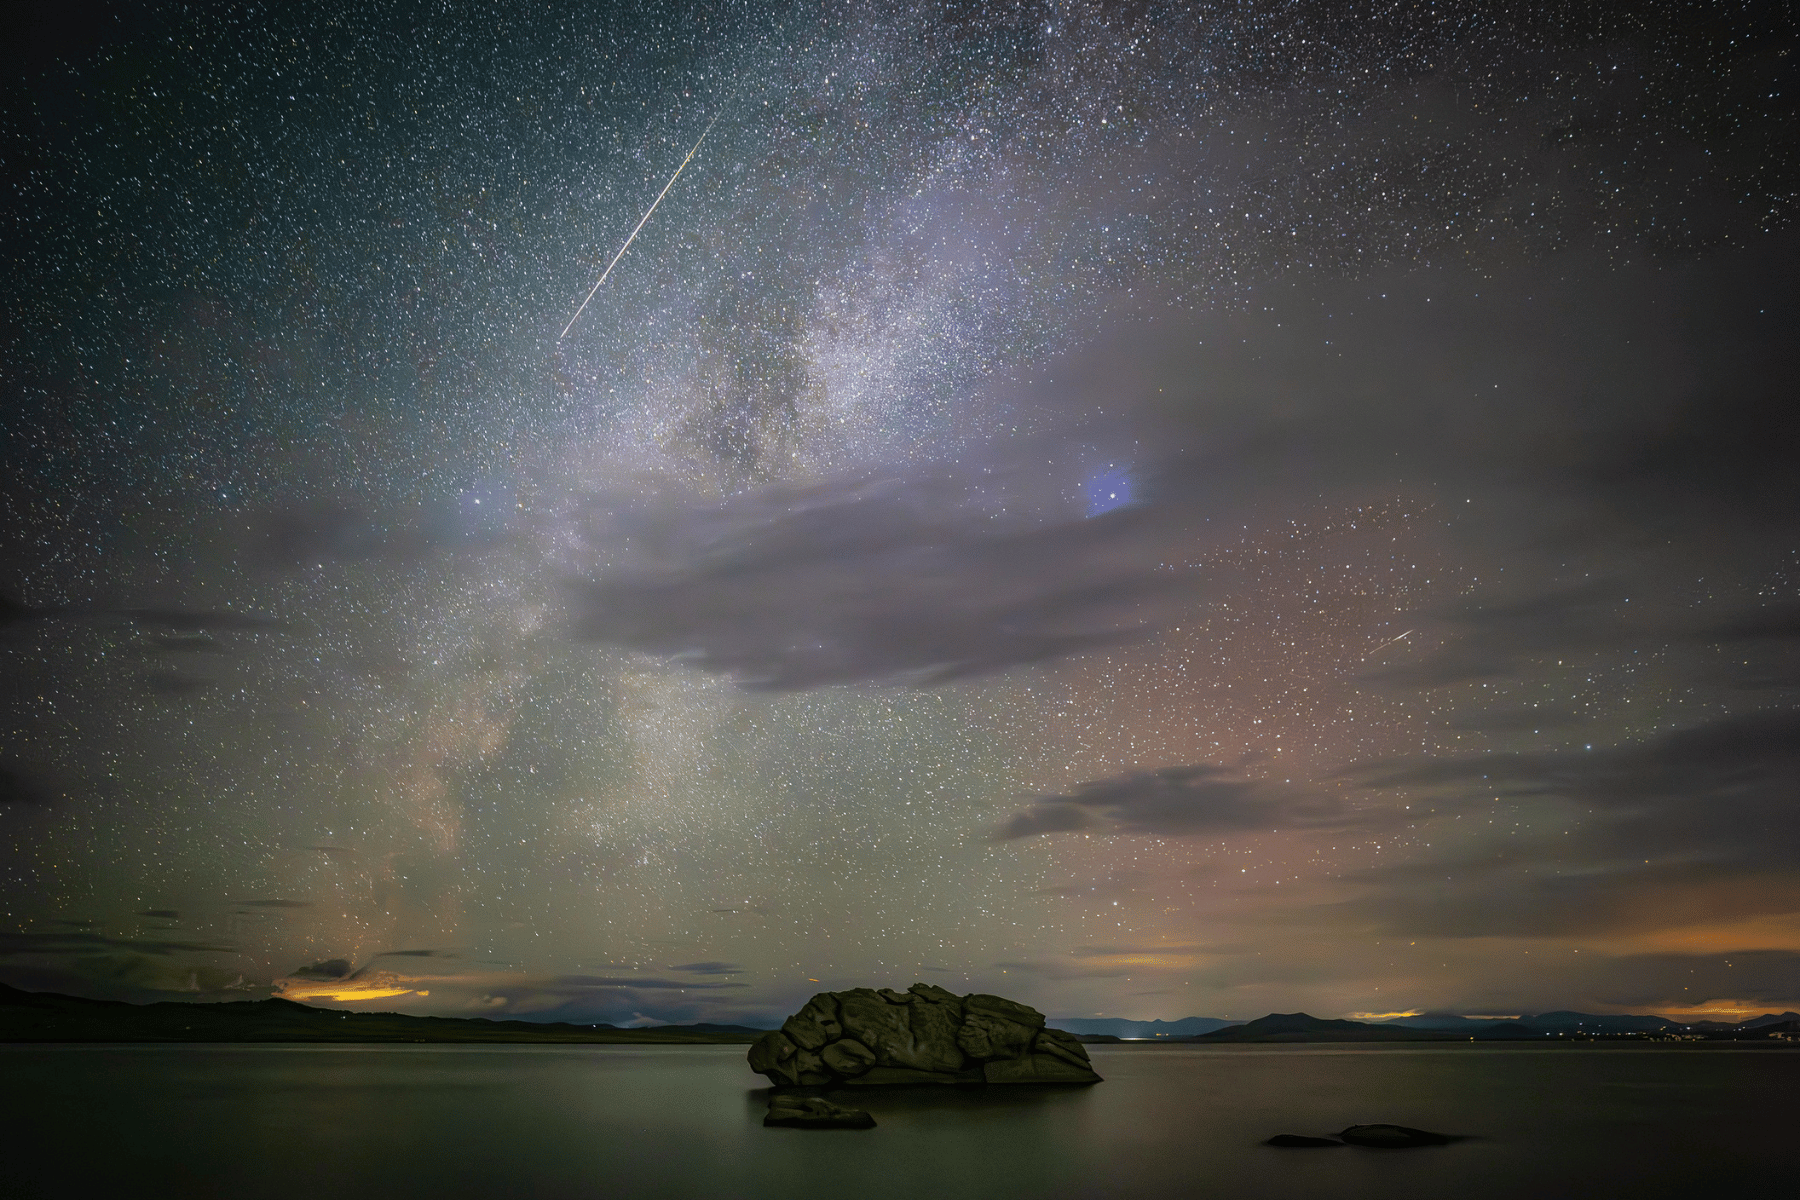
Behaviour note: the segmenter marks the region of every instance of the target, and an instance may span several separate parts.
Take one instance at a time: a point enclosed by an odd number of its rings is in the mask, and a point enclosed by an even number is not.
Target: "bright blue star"
[[[1107,468],[1092,476],[1082,484],[1086,502],[1086,516],[1091,518],[1116,509],[1128,506],[1134,502],[1132,479],[1129,470],[1109,464]]]

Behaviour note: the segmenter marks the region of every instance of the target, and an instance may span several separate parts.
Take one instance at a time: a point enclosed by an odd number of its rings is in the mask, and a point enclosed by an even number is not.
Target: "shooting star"
[[[1400,635],[1380,644],[1365,655],[1363,661],[1367,660],[1386,648],[1412,635],[1416,630],[1410,629]]]
[[[677,168],[637,225],[602,273],[557,339],[558,343],[565,338],[590,302],[669,192],[685,168],[694,158],[714,126],[729,106],[729,100],[713,118]]]

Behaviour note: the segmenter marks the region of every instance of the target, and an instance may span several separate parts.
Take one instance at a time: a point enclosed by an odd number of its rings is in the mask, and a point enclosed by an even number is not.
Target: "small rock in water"
[[[1365,1124],[1348,1127],[1338,1135],[1345,1143],[1372,1148],[1405,1148],[1446,1145],[1461,1139],[1454,1136],[1390,1124]]]
[[[802,1128],[831,1128],[864,1129],[874,1127],[875,1121],[867,1111],[843,1107],[817,1096],[778,1094],[771,1098],[768,1114],[764,1118],[764,1126],[786,1126]]]
[[[1308,1148],[1341,1147],[1347,1143],[1333,1139],[1292,1134],[1280,1134],[1268,1139],[1264,1144],[1269,1146],[1287,1148]]]

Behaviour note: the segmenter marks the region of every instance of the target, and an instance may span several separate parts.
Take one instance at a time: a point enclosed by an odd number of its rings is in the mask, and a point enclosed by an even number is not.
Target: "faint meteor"
[[[607,266],[558,337],[559,342],[565,337],[595,295],[674,185],[685,168],[698,152],[706,138],[729,105],[729,100],[713,118],[624,243]]]
[[[1416,630],[1410,629],[1400,635],[1380,644],[1365,655],[1363,661],[1366,661],[1382,650],[1412,635]]]

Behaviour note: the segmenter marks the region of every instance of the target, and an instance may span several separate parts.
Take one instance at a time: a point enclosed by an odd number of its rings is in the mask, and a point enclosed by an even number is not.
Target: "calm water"
[[[1585,1198],[1791,1195],[1799,1175],[1800,1055],[1778,1049],[1452,1046],[1093,1047],[1105,1083],[1086,1090],[900,1090],[849,1094],[880,1122],[872,1132],[824,1132],[761,1128],[767,1095],[743,1062],[744,1047],[0,1047],[0,1170],[11,1196],[129,1195],[382,1197],[906,1197],[1156,1197]],[[1355,1122],[1393,1122],[1479,1137],[1454,1146],[1406,1151],[1268,1149],[1257,1143],[1276,1132],[1328,1133]]]

